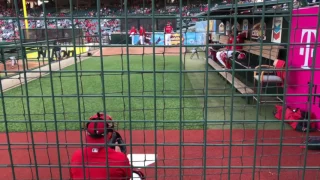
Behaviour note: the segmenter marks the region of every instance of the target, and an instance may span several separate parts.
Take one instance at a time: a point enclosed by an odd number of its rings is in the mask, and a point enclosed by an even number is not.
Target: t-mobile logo
[[[306,43],[306,46],[300,48],[300,52],[299,54],[303,56],[304,54],[304,63],[301,67],[301,68],[306,69],[310,69],[310,68],[308,64],[310,56],[312,59],[313,55],[314,48],[312,48],[310,44],[312,39],[316,40],[315,39],[316,35],[316,29],[304,29],[302,30],[301,41],[299,42],[304,43]],[[314,38],[311,37],[314,36]],[[303,39],[307,38],[306,39],[306,40]]]

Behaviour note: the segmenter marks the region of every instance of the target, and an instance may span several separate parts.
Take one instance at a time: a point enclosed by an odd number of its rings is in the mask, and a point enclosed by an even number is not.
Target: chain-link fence
[[[1,32],[0,95],[0,179],[133,179],[137,176],[154,179],[319,179],[320,160],[319,107],[319,71],[318,48],[319,10],[318,1],[286,0],[259,0],[209,1],[205,2],[181,1],[115,1],[111,3],[99,1],[93,2],[97,7],[90,7],[83,2],[60,1],[37,4],[29,1],[24,7],[24,1],[15,0],[2,9],[0,20]]]

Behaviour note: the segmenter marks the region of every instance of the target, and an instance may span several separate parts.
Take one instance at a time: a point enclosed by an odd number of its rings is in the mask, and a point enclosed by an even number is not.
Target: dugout
[[[18,43],[14,41],[15,42],[4,42],[0,43],[0,62],[4,64],[6,60],[8,60],[10,56],[16,56],[17,58],[21,58],[23,57],[22,52],[20,47],[16,47]]]
[[[226,75],[220,74],[232,84],[233,84],[238,91],[243,94],[254,94],[258,84],[254,76],[258,71],[254,69],[258,66],[265,65],[273,66],[275,62],[276,64],[278,59],[286,61],[287,57],[288,43],[288,35],[290,11],[289,12],[290,1],[286,0],[279,1],[267,1],[259,3],[219,6],[212,9],[208,17],[222,22],[224,29],[221,33],[218,24],[215,28],[216,34],[219,34],[219,37],[215,44],[208,46],[212,46],[216,49],[228,43],[228,39],[227,32],[231,29],[233,25],[238,26],[240,32],[244,32],[243,25],[245,19],[247,26],[247,36],[244,43],[242,44],[243,48],[242,52],[246,53],[246,58],[244,59],[238,60],[236,56],[231,58],[232,69],[236,69],[233,74]],[[262,86],[264,94],[281,94],[283,90],[277,83],[268,82],[267,85]],[[275,96],[276,97],[264,98],[266,102],[282,102],[281,97]],[[218,62],[213,65],[210,61],[208,62],[214,69],[219,70],[220,66]],[[235,83],[231,80],[228,76],[234,77]],[[205,17],[208,13],[202,13],[201,16]],[[282,23],[278,23],[280,18]],[[254,95],[252,99],[257,99]],[[282,8],[273,8],[278,6]],[[212,60],[217,62],[216,58]]]
[[[84,45],[84,33],[82,29],[67,29],[61,28],[63,29],[23,29],[24,43],[31,44],[35,44],[38,46],[33,47],[29,45],[26,49],[27,51],[36,52],[38,53],[37,57],[31,57],[38,59],[42,56],[44,58],[48,57],[51,61],[52,60],[54,55],[53,50],[53,46],[52,46],[55,41],[58,42],[63,49],[61,51],[61,56],[63,57],[67,57],[72,56],[74,52],[73,47],[64,47],[64,45],[71,45],[75,42],[76,45]],[[46,39],[49,43],[49,47],[48,45]]]
[[[167,22],[171,22],[173,29],[177,29],[177,18],[176,16],[172,16],[172,18],[168,17],[169,16],[163,17],[159,16],[159,18],[157,18],[155,17],[154,27],[152,27],[152,16],[150,16],[144,15],[144,18],[140,19],[134,18],[131,19],[130,16],[127,20],[127,27],[126,25],[126,21],[122,20],[121,23],[121,29],[124,30],[127,28],[129,31],[131,27],[134,26],[135,26],[137,30],[142,25],[145,29],[146,31],[153,32],[151,31],[158,32],[163,32],[165,25],[166,27]]]
[[[23,29],[24,42],[30,42],[45,41],[46,39],[50,40],[57,39],[63,43],[72,43],[72,39],[74,38],[77,44],[84,42],[81,39],[83,35],[83,30],[81,29],[74,29],[74,33],[72,29]]]
[[[233,7],[222,6],[215,9],[210,12],[210,18],[223,22],[225,28],[223,33],[219,33],[218,27],[215,28],[216,33],[219,34],[220,38],[227,35],[226,32],[228,30],[226,26],[227,22],[229,22],[230,28],[235,24],[235,20],[234,16],[237,15],[237,22],[240,26],[241,32],[243,28],[243,20],[247,19],[248,23],[248,35],[246,40],[254,42],[256,44],[261,44],[256,46],[273,46],[273,45],[282,46],[283,48],[279,49],[278,57],[276,58],[285,60],[287,52],[288,47],[286,43],[288,43],[288,35],[287,37],[289,26],[289,10],[284,9],[274,10],[273,6],[280,4],[288,3],[288,0],[283,1],[269,2],[252,4],[237,5],[238,7],[233,6]],[[265,64],[272,65],[273,61],[265,57],[261,56],[261,62],[260,57],[257,53],[246,53],[246,60],[249,65],[248,69],[253,68],[261,64]],[[273,24],[274,19],[279,17],[282,17],[281,36],[279,42],[272,42]],[[255,37],[253,37],[252,32],[254,30],[254,26],[258,24],[263,21],[265,24],[265,37],[261,40]],[[245,82],[251,84],[253,83],[253,71],[247,71],[243,72],[236,72],[236,76],[241,79]],[[238,63],[235,63],[235,69],[242,69],[246,67]],[[201,16],[206,16],[206,13],[202,13]]]

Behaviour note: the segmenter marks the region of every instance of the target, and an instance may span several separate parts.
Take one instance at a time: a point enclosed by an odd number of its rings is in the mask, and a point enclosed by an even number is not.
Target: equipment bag
[[[286,123],[290,125],[294,130],[302,132],[306,132],[308,129],[308,116],[309,116],[308,112],[303,111],[298,108],[294,109],[289,107],[286,108],[285,112],[285,116],[286,117],[282,118],[282,112],[283,106],[281,105],[276,105],[275,107],[274,116],[279,120],[283,120],[281,119],[288,120],[290,121],[286,122]],[[309,132],[312,132],[317,130],[317,123],[311,120],[315,118],[311,116],[310,119]]]

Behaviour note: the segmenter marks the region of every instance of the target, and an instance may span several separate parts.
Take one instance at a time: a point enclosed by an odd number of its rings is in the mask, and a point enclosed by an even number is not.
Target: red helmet
[[[246,57],[245,53],[241,52],[242,53],[239,53],[237,58],[238,60],[242,60],[246,58]]]
[[[112,120],[112,118],[110,115],[106,114],[105,116],[103,112],[97,112],[97,113],[89,118],[89,120]]]
[[[227,59],[227,53],[226,52],[222,52],[221,51],[220,56],[223,61],[226,61]]]
[[[105,114],[102,112],[97,112],[96,114],[91,116],[89,119],[90,120],[106,120],[111,122],[107,122],[107,127],[110,128],[114,128],[115,126],[113,121],[112,123],[112,117],[110,115],[106,114]],[[86,128],[89,122],[85,123],[84,124],[83,128]]]

